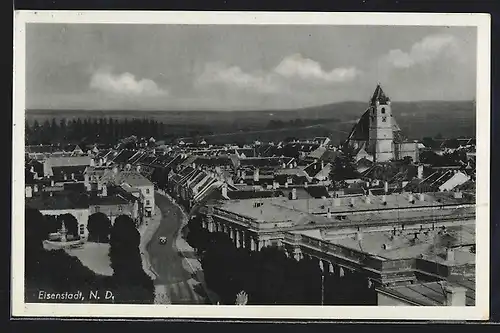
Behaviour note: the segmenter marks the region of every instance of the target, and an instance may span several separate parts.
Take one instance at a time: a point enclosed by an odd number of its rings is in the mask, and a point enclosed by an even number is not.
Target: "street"
[[[191,266],[181,253],[177,250],[176,241],[182,222],[182,216],[180,210],[166,197],[155,193],[155,198],[156,204],[160,209],[162,216],[160,224],[147,247],[151,265],[155,272],[158,276],[155,282],[157,289],[164,290],[167,294],[172,304],[209,304],[204,295],[203,287],[191,270]],[[162,236],[167,238],[166,244],[161,244],[159,240]]]

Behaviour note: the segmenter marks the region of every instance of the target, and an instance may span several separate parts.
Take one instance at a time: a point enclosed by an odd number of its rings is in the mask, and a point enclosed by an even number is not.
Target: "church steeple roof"
[[[390,100],[383,91],[380,83],[378,83],[373,95],[370,101],[370,105],[375,106],[377,101],[381,104],[387,104]]]

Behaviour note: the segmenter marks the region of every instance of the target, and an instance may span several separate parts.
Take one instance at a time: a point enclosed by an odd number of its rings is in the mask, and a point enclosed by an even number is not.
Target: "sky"
[[[26,27],[26,107],[30,109],[91,109],[184,110],[207,109],[226,110],[289,109],[347,101],[368,101],[378,82],[393,101],[448,100],[470,100],[475,98],[477,37],[475,27],[375,26],[341,26],[183,25],[59,24],[30,23]]]

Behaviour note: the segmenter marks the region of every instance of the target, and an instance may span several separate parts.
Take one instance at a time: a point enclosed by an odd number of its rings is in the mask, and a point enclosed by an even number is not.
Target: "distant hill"
[[[318,119],[325,119],[325,127],[333,131],[348,132],[355,122],[367,108],[368,104],[363,102],[342,102],[332,104],[289,110],[217,111],[204,111],[200,110],[182,111],[171,110],[167,111],[157,110],[152,111],[128,110],[39,110],[31,109],[26,111],[27,122],[32,123],[35,119],[40,123],[55,118],[57,121],[61,119],[88,118],[113,118],[118,119],[129,118],[151,118],[163,122],[167,127],[196,125],[196,127],[204,126],[209,127],[216,133],[234,132],[236,130],[256,130],[265,128],[272,119],[287,122],[297,119],[309,120]],[[404,133],[410,138],[421,138],[425,136],[435,136],[440,133],[443,137],[475,136],[476,118],[474,103],[470,101],[423,101],[419,102],[392,102],[393,114]]]

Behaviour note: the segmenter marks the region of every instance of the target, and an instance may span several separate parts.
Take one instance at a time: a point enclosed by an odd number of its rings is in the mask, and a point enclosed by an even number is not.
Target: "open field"
[[[282,140],[288,137],[310,137],[331,135],[333,141],[342,140],[367,107],[367,102],[343,102],[338,103],[292,110],[268,110],[242,111],[156,110],[27,110],[27,120],[30,124],[36,120],[41,124],[46,120],[56,119],[95,118],[111,118],[118,119],[147,118],[163,122],[165,134],[169,137],[210,136],[210,143],[234,142],[243,139],[248,142],[253,140],[268,141]],[[433,137],[440,134],[444,137],[475,136],[476,118],[474,103],[470,101],[424,101],[420,102],[392,102],[393,114],[404,133],[407,137],[416,139],[428,136]],[[282,122],[282,127],[277,129],[268,127],[272,121]],[[303,122],[304,126],[291,126],[289,123],[298,120]]]

